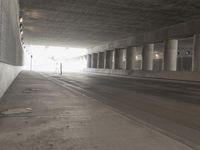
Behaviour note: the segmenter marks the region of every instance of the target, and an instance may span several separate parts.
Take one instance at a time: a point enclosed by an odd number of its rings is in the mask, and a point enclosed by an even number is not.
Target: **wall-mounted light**
[[[185,53],[186,55],[190,55],[190,51],[186,51]]]
[[[20,18],[20,23],[22,23],[23,22],[23,18]]]
[[[159,54],[156,53],[155,56],[157,60],[159,58]]]

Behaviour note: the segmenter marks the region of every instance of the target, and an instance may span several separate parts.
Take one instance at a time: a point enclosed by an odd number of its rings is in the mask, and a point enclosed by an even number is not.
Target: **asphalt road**
[[[48,78],[56,83],[72,90],[72,92],[78,92],[94,98],[100,102],[108,105],[116,111],[130,118],[141,122],[146,125],[159,131],[196,149],[200,149],[200,83],[190,82],[176,82],[168,80],[163,80],[141,79],[131,78],[115,77],[90,74],[83,74],[69,73],[62,76],[57,75],[53,74],[46,74]]]
[[[145,94],[141,91],[134,90],[136,84],[141,84],[144,88],[146,83],[135,83],[140,80],[135,80],[90,75],[70,74],[61,77],[53,74],[42,75],[36,72],[22,71],[2,98],[0,104],[0,150],[186,150],[199,149],[198,136],[198,130],[192,128],[183,124],[188,121],[183,119],[175,121],[180,112],[184,110],[177,101],[173,102],[172,101],[160,100],[158,96],[154,96],[149,94]],[[184,140],[177,140],[179,133],[183,133]],[[174,132],[173,128],[179,132],[175,135],[169,134]],[[190,139],[184,137],[187,134]],[[147,88],[152,85],[147,84]],[[191,109],[195,109],[192,104]],[[191,126],[196,126],[192,122]],[[129,87],[120,87],[125,85]],[[181,123],[176,125],[175,122]],[[192,139],[196,137],[196,140]]]

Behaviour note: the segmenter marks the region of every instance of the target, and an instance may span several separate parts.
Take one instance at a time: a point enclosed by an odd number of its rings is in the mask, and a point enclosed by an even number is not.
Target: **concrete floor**
[[[32,108],[32,113],[13,114],[0,117],[0,150],[82,150],[155,150],[189,150],[193,148],[199,149],[199,131],[200,127],[199,114],[200,109],[198,100],[199,94],[198,90],[200,86],[198,84],[176,83],[171,83],[159,81],[131,79],[93,75],[68,74],[64,76],[57,76],[50,74],[46,74],[45,77],[37,73],[22,72],[18,77],[2,99],[0,106],[0,111],[10,110],[18,108]]]

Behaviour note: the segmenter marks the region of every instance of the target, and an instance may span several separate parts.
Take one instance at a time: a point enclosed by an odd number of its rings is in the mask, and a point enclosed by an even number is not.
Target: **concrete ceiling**
[[[24,20],[23,24],[24,28],[24,39],[26,44],[54,45],[78,47],[91,47],[100,45],[110,41],[117,40],[163,27],[175,24],[192,20],[200,17],[200,0],[19,0],[21,9],[20,13]]]

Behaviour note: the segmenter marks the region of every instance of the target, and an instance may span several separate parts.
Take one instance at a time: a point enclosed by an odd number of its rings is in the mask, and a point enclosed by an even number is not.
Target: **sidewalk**
[[[93,99],[83,95],[72,92],[48,80],[44,77],[37,73],[22,72],[17,78],[0,103],[0,113],[7,110],[24,109],[32,110],[26,113],[22,113],[5,115],[1,115],[0,120],[0,150],[190,150],[192,149],[183,144],[143,125],[133,120],[127,118],[114,111],[112,108]]]

